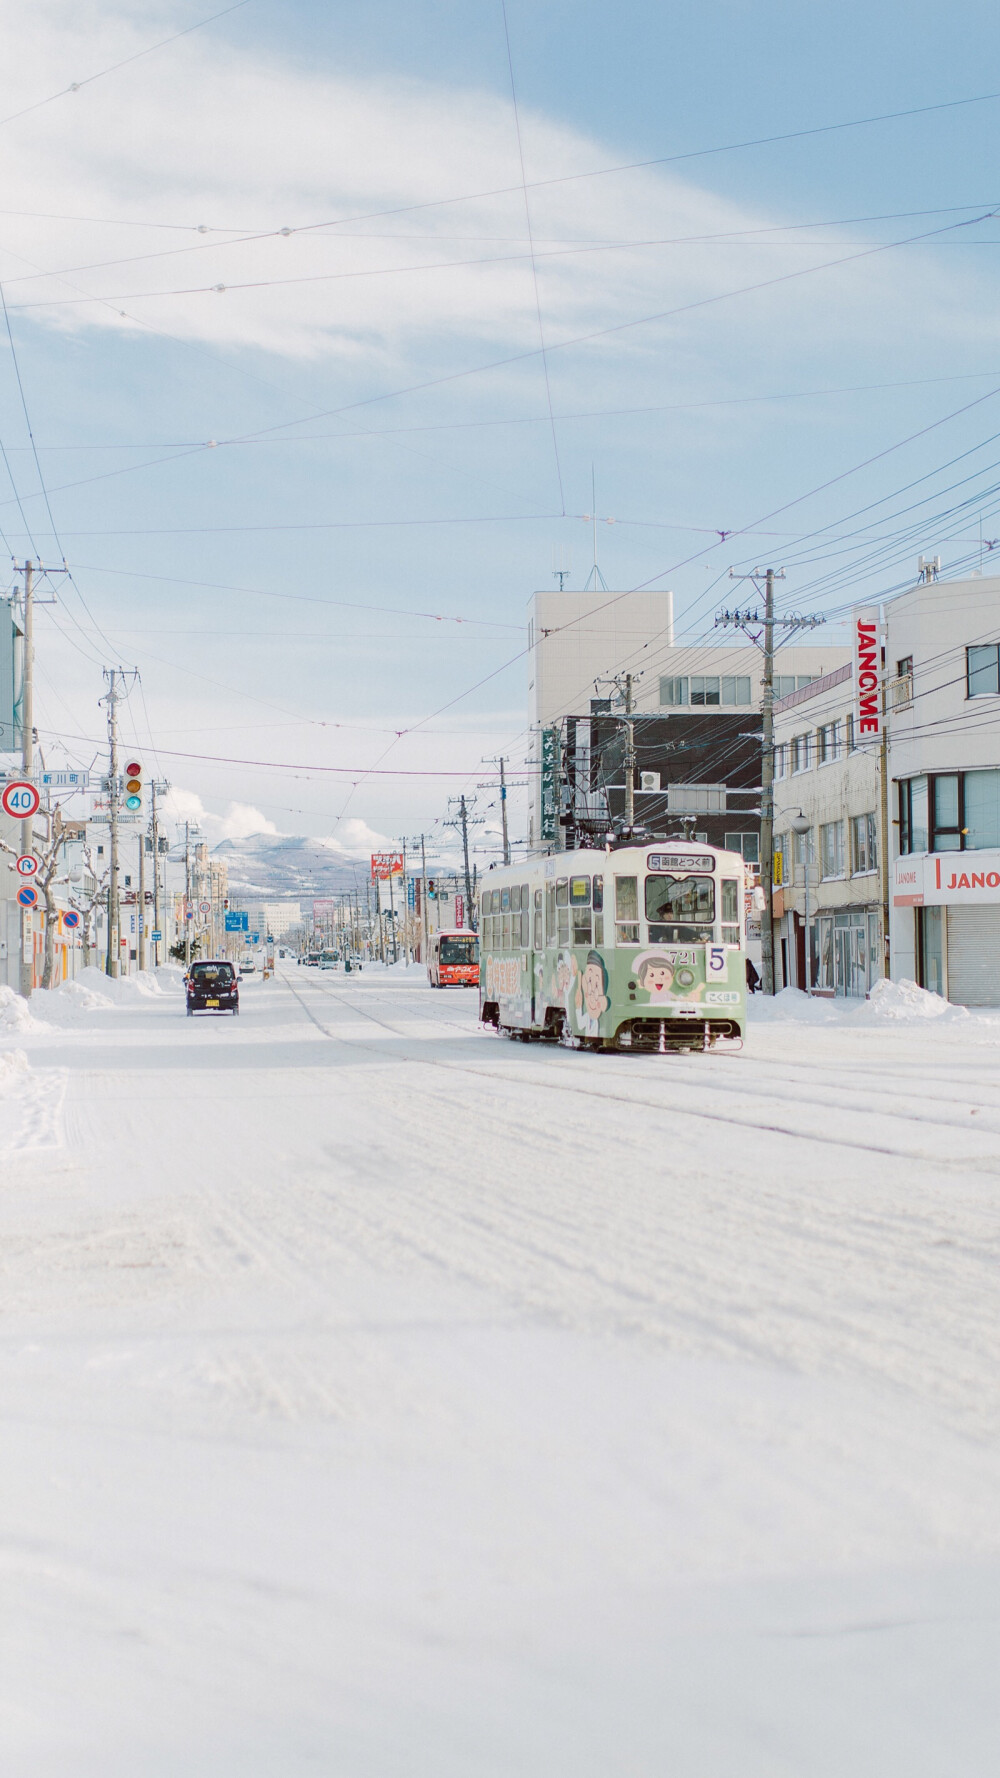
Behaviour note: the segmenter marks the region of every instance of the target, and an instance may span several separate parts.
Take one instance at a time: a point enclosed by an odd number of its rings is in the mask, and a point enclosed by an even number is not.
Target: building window
[[[805,771],[809,768],[810,737],[807,733],[793,738],[791,745],[791,772],[794,774]]]
[[[935,852],[961,850],[962,840],[960,814],[960,780],[957,773],[933,777],[930,802],[933,809],[933,822],[930,849]]]
[[[716,676],[696,676],[692,675],[690,679],[690,702],[692,706],[720,706],[720,678]]]
[[[896,673],[899,678],[912,676],[913,670],[913,656],[906,656],[896,662]]]
[[[904,778],[899,785],[899,848],[901,852],[927,852],[929,836],[927,814],[927,778]]]
[[[725,850],[742,854],[745,862],[755,865],[759,863],[759,834],[755,832],[727,832],[724,837],[724,844]]]
[[[963,809],[964,849],[1000,848],[1000,771],[995,770],[969,771],[963,775],[964,804]]]
[[[899,786],[900,850],[904,853],[1000,848],[1000,770],[990,769],[960,773],[947,773],[901,781]]]
[[[969,698],[1000,693],[1000,643],[984,646],[967,647],[967,693]]]
[[[721,701],[723,706],[748,706],[751,702],[751,680],[749,676],[723,676],[721,682]]]
[[[854,874],[863,874],[876,871],[878,867],[878,837],[877,818],[874,811],[863,815],[853,817],[851,821],[851,833]]]
[[[820,830],[820,844],[822,875],[824,880],[844,877],[844,822],[840,820],[821,825]]]
[[[817,761],[820,765],[839,760],[844,756],[843,722],[835,721],[817,729]]]
[[[788,696],[812,683],[817,675],[775,675],[773,682],[773,695],[776,700]]]
[[[688,705],[689,699],[689,678],[685,677],[660,677],[660,707],[675,707]]]
[[[787,772],[787,748],[785,744],[778,744],[774,750],[774,766],[773,775],[775,779],[783,778]]]

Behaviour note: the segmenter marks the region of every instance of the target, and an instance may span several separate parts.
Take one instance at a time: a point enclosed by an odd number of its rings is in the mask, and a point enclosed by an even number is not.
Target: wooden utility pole
[[[34,762],[33,687],[33,563],[27,559],[24,564],[24,604],[23,608],[24,640],[21,710],[22,731],[22,765],[24,778],[31,782]],[[20,994],[26,998],[31,994],[34,984],[34,932],[33,909],[21,909]],[[21,823],[21,852],[33,852],[33,816]]]
[[[784,570],[768,569],[764,572],[765,590],[763,617],[758,610],[725,611],[716,618],[716,626],[740,628],[761,649],[763,656],[760,867],[765,904],[761,922],[762,992],[774,995],[773,903],[774,741],[774,635],[776,627],[789,632],[804,628],[812,628],[826,621],[822,615],[774,617],[774,581],[784,578]],[[756,568],[752,574],[739,574],[730,569],[730,579],[749,579],[759,584],[762,572]],[[807,980],[808,978],[809,935],[806,931]]]

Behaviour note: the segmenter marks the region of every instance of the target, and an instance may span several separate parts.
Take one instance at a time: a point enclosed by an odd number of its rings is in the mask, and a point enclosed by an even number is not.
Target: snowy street
[[[4,1631],[0,1749],[4,1771],[27,1778],[610,1778],[986,1778],[995,1756],[1000,1560],[1000,1332],[996,1310],[1000,1173],[1000,1013],[974,1015],[894,986],[872,1004],[756,1003],[742,1054],[605,1057],[506,1042],[479,1030],[474,992],[431,992],[420,969],[337,974],[284,966],[277,981],[244,984],[241,1018],[186,1018],[178,971],[113,983],[100,978],[0,1004]]]

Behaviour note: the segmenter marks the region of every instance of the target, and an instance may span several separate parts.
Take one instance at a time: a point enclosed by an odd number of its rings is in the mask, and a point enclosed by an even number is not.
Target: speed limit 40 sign
[[[40,795],[38,789],[32,784],[26,781],[13,781],[6,784],[0,796],[0,805],[7,815],[15,819],[26,819],[32,817],[37,811],[40,805]]]

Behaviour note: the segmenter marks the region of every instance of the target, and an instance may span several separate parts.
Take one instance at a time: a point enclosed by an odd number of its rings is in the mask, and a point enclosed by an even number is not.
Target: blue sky
[[[432,825],[501,745],[524,758],[524,602],[568,555],[574,586],[590,569],[591,474],[596,481],[603,570],[611,586],[673,585],[685,637],[709,628],[730,562],[787,561],[787,602],[838,611],[851,596],[899,585],[922,551],[964,563],[980,521],[990,536],[1000,398],[944,418],[1000,384],[995,262],[1000,223],[971,221],[999,203],[995,148],[1000,100],[710,155],[696,151],[1000,90],[994,10],[984,6],[604,6],[507,0],[535,267],[530,253],[500,4],[311,5],[254,0],[228,16],[2,126],[6,153],[0,271],[51,519],[41,492],[9,349],[0,358],[1,431],[15,485],[0,493],[0,519],[12,554],[69,559],[74,575],[39,619],[40,723],[51,744],[88,759],[100,730],[101,663],[139,665],[144,693],[130,707],[137,740],[177,786],[177,808],[205,809],[213,836],[261,826],[331,837],[347,850]],[[44,98],[206,16],[212,7],[44,3],[2,9],[8,63],[19,67],[18,104]],[[858,564],[843,534],[872,521],[880,551]],[[600,168],[690,156],[593,178]]]

